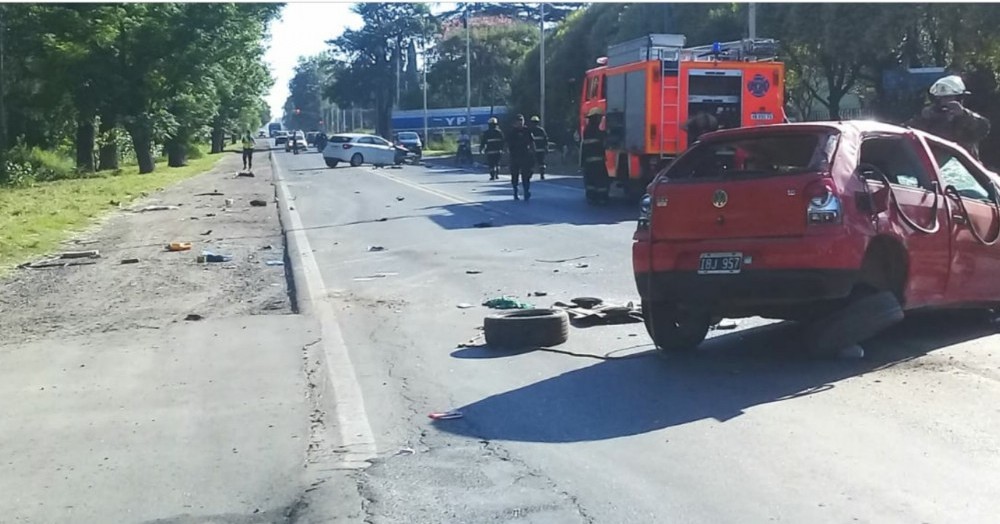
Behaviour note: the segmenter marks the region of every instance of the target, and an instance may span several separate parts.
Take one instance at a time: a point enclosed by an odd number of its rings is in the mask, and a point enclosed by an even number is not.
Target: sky
[[[326,41],[338,37],[347,29],[358,29],[363,25],[359,16],[351,12],[351,6],[356,2],[289,2],[284,6],[280,19],[272,24],[270,32],[271,37],[265,59],[270,68],[275,82],[267,98],[272,118],[277,120],[282,116],[283,106],[289,94],[288,85],[293,76],[294,68],[300,57],[318,54],[327,48]],[[443,2],[435,2],[431,9],[434,13],[453,8],[455,3]]]

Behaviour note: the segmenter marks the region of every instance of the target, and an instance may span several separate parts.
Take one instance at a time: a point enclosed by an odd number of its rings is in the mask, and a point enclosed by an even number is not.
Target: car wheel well
[[[856,287],[856,291],[889,291],[893,293],[901,304],[905,304],[905,289],[908,276],[908,257],[905,248],[895,239],[880,236],[873,239],[869,244],[862,263],[860,280]]]

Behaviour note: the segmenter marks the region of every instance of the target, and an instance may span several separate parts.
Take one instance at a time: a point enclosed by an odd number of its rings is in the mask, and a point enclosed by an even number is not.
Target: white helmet
[[[965,84],[961,77],[956,75],[949,75],[938,80],[930,87],[929,91],[931,95],[936,97],[953,96],[959,96],[969,94],[966,90]]]

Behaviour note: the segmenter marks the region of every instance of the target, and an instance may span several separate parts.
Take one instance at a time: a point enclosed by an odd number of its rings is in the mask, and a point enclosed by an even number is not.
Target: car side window
[[[373,143],[377,145],[386,146],[392,145],[389,142],[379,137],[375,137],[377,138],[371,138],[372,142]]]
[[[991,202],[991,191],[979,179],[975,174],[976,168],[968,163],[957,152],[946,146],[929,141],[929,146],[937,165],[942,183],[945,187],[953,186],[962,197]]]
[[[375,142],[369,137],[362,137],[358,139],[358,143],[363,144],[372,144]]]
[[[891,184],[904,187],[917,188],[933,191],[932,178],[921,161],[916,149],[916,143],[905,137],[880,137],[868,137],[862,142],[859,161],[860,175],[871,180],[882,181],[880,175],[884,174]]]

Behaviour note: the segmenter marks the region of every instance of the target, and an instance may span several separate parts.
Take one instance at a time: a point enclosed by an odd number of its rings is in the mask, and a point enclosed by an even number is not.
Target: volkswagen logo
[[[718,208],[722,208],[726,206],[728,202],[728,195],[725,191],[720,189],[715,191],[712,198],[712,203],[714,207]]]

